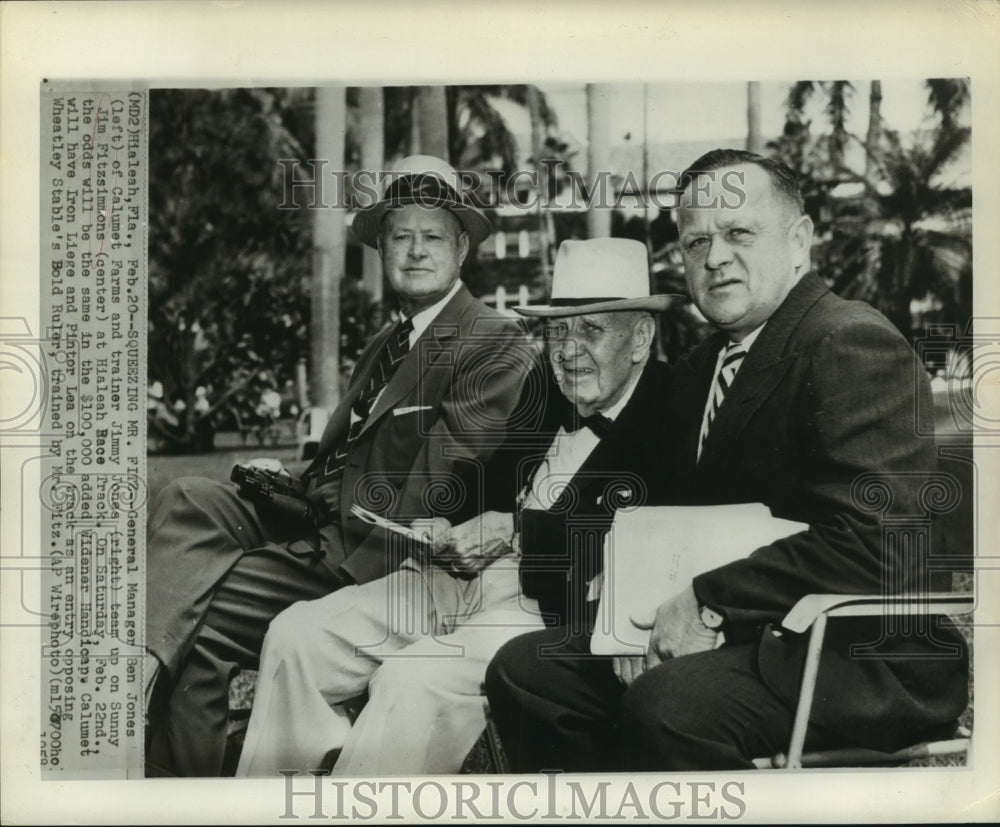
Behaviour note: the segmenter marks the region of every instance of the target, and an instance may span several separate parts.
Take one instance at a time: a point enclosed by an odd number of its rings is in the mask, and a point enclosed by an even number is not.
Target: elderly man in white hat
[[[544,318],[548,360],[525,384],[525,392],[512,417],[515,429],[487,466],[488,483],[483,512],[459,525],[440,518],[426,527],[427,554],[381,580],[341,590],[325,598],[291,607],[272,623],[264,644],[256,699],[237,775],[270,776],[282,769],[315,769],[334,761],[333,774],[353,777],[457,772],[485,726],[486,705],[481,686],[488,662],[503,643],[522,633],[575,619],[586,623],[588,587],[599,571],[601,543],[617,508],[655,500],[661,484],[662,454],[650,448],[661,444],[667,392],[667,366],[650,357],[655,328],[652,313],[664,310],[670,298],[650,294],[646,248],[624,238],[564,242],[557,255],[550,306],[515,307],[520,314]],[[352,728],[336,705],[367,690],[370,699]],[[516,425],[527,419],[535,423],[533,435]]]
[[[395,168],[381,200],[356,213],[353,230],[363,243],[380,251],[384,271],[398,298],[401,319],[375,335],[359,359],[345,396],[330,418],[314,461],[300,478],[282,477],[303,493],[310,512],[285,513],[264,498],[239,496],[232,486],[198,478],[183,478],[168,484],[149,511],[147,616],[148,692],[153,690],[146,764],[148,775],[219,775],[224,759],[229,679],[242,668],[254,668],[269,621],[295,601],[318,598],[349,585],[377,580],[397,568],[406,552],[383,528],[358,518],[351,509],[360,504],[379,519],[410,522],[431,513],[428,492],[446,492],[435,504],[458,523],[480,512],[482,465],[503,438],[503,429],[531,361],[518,326],[473,297],[460,280],[460,269],[470,249],[489,235],[489,221],[461,192],[456,171],[438,158],[413,155]]]

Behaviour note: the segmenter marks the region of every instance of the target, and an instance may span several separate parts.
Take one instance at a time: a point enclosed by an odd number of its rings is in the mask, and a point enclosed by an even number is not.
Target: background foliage
[[[264,385],[281,389],[297,378],[297,365],[309,356],[309,290],[312,267],[312,227],[309,209],[278,209],[285,199],[283,158],[305,162],[315,155],[315,105],[311,88],[156,90],[151,96],[150,132],[149,377],[162,383],[168,403],[181,398],[190,409],[197,386],[206,387],[218,422],[232,421],[232,410],[250,407]],[[928,79],[926,126],[914,135],[900,135],[880,118],[881,87],[876,80],[866,94],[846,81],[801,81],[789,86],[784,131],[764,151],[786,160],[799,176],[816,229],[813,265],[839,295],[866,300],[882,310],[907,336],[915,337],[928,322],[949,322],[963,327],[972,314],[971,187],[953,180],[953,164],[968,148],[969,129],[961,124],[970,94],[967,79]],[[446,86],[447,143],[452,160],[459,168],[516,170],[519,156],[531,163],[558,157],[561,171],[573,168],[574,154],[560,135],[556,116],[535,86]],[[521,282],[543,291],[552,249],[563,239],[587,233],[582,213],[554,213],[525,218],[525,225],[546,239],[535,259],[471,259],[465,272],[474,292],[484,295],[503,283],[511,294]],[[392,306],[391,292],[380,307],[360,288],[361,249],[351,238],[341,287],[340,356],[347,369]],[[613,215],[612,234],[649,241],[656,290],[684,292],[676,227],[666,211],[651,221]],[[416,87],[388,87],[384,91],[386,157],[409,153],[418,114]],[[688,303],[676,303],[661,321],[660,356],[673,360],[705,334],[707,327]],[[494,103],[500,99],[524,107],[532,116],[532,152],[522,151]],[[347,90],[346,162],[349,169],[360,166],[358,90]],[[851,106],[868,105],[870,126],[867,135],[852,135],[845,126]],[[823,100],[824,121],[813,124],[806,116],[808,102]],[[191,419],[175,440],[180,448],[191,442]],[[552,199],[564,181],[547,180],[544,198]]]

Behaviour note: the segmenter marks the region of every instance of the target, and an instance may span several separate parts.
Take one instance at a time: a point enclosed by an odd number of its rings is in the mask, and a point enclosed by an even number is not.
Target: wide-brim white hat
[[[404,158],[390,171],[381,199],[370,206],[361,208],[355,215],[352,226],[357,237],[367,246],[376,247],[381,223],[387,210],[408,204],[418,204],[430,208],[443,208],[454,214],[469,237],[471,246],[477,245],[489,235],[492,229],[488,217],[464,195],[459,175],[453,167],[438,157],[426,155],[415,155]]]
[[[589,240],[565,241],[559,247],[552,279],[552,296],[548,305],[516,306],[511,309],[525,316],[565,317],[591,313],[636,310],[663,312],[669,305],[674,294],[651,294],[647,250],[644,244],[634,240],[617,238],[602,238]]]

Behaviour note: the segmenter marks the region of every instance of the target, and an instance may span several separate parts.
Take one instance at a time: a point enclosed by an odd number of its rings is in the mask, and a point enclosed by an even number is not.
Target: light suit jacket
[[[325,553],[359,584],[382,577],[396,568],[409,551],[393,536],[350,515],[350,506],[355,503],[405,525],[418,517],[443,516],[454,524],[481,512],[483,465],[504,436],[506,421],[536,355],[517,324],[473,297],[463,285],[411,348],[378,399],[348,457],[342,480],[322,485],[322,468],[331,454],[346,438],[351,419],[351,406],[367,384],[392,327],[385,328],[368,345],[358,361],[345,396],[330,417],[314,460],[304,474],[310,480],[307,496],[320,502],[330,517],[319,531]]]

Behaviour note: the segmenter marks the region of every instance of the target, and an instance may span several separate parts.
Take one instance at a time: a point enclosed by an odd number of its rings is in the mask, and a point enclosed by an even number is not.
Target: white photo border
[[[856,77],[972,77],[975,311],[986,332],[1000,340],[1000,279],[992,277],[1000,257],[1000,175],[993,151],[1000,143],[1000,8],[986,0],[963,2],[779,2],[589,3],[506,2],[501,5],[445,2],[383,5],[338,2],[5,3],[0,9],[0,165],[0,236],[4,241],[0,266],[0,315],[38,320],[39,89],[43,77],[92,81],[131,79],[148,87],[265,86],[338,84],[723,80]],[[744,821],[818,822],[823,821],[985,821],[1000,818],[1000,657],[997,572],[986,569],[979,574],[980,609],[976,619],[976,733],[968,768],[742,774],[674,775],[671,781],[743,782]],[[41,781],[38,763],[38,630],[0,624],[4,668],[0,674],[0,756],[2,760],[2,819],[8,823],[286,823],[284,780]],[[1000,458],[988,433],[977,440],[979,480],[978,546],[991,556],[1000,534],[995,504]],[[33,539],[32,532],[8,517],[0,528],[4,556]],[[20,583],[4,574],[0,604],[17,604]],[[565,821],[565,813],[541,811],[533,821]],[[4,506],[8,502],[10,474],[3,474]],[[635,782],[649,787],[654,776],[641,776]],[[299,819],[311,815],[311,808],[297,808]],[[15,459],[3,444],[5,465]]]

